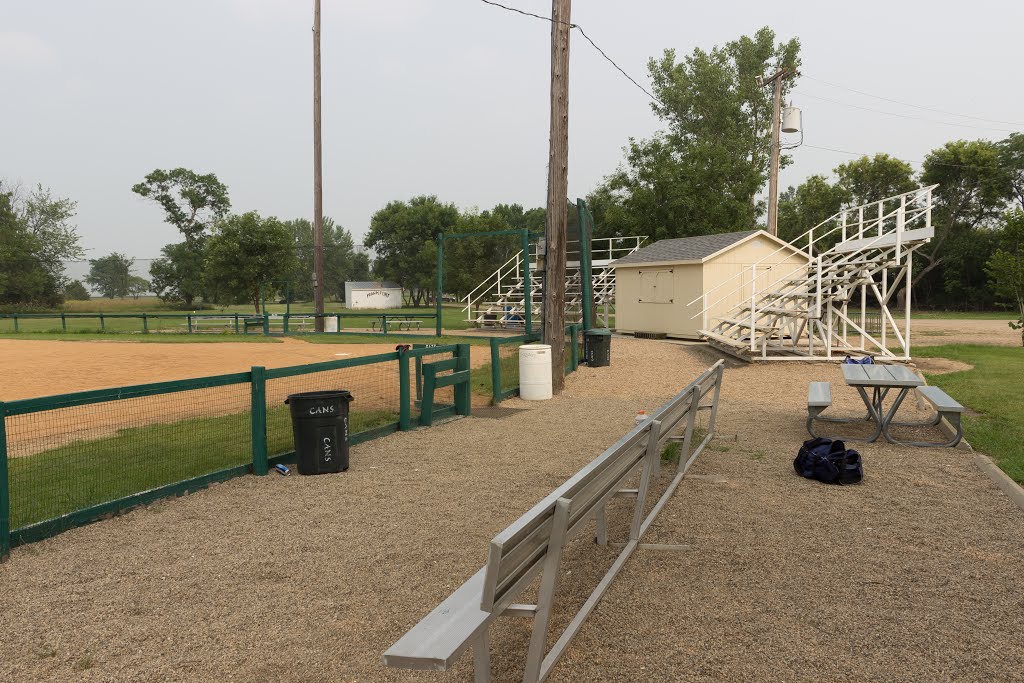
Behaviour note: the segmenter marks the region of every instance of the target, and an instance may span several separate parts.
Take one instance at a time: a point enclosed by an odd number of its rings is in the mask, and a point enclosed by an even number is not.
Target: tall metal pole
[[[570,20],[571,0],[552,0],[549,160],[548,191],[547,195],[544,304],[543,341],[551,346],[552,370],[552,390],[555,395],[560,394],[564,386],[565,353],[564,344],[565,335],[564,322],[565,296],[566,242],[568,215],[567,159],[568,155],[568,81]]]
[[[773,236],[777,235],[778,189],[778,181],[780,146],[780,129],[782,82],[785,75],[785,71],[780,71],[774,78],[774,88],[772,119],[772,135],[770,169],[768,208],[767,224],[768,232]]]
[[[321,124],[321,71],[320,28],[321,4],[320,0],[314,0],[313,49],[313,81],[314,172],[314,285],[315,331],[323,333],[325,328],[324,311],[324,255],[322,189],[322,147]]]

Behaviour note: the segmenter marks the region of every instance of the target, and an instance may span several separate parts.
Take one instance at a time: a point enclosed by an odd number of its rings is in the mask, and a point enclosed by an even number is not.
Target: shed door
[[[645,270],[640,272],[640,303],[673,303],[674,297],[674,274],[672,268],[662,270]]]

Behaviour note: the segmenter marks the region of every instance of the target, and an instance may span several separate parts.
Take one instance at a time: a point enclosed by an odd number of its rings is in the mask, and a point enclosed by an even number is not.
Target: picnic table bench
[[[421,320],[415,319],[401,319],[389,318],[385,316],[381,316],[380,320],[374,320],[371,325],[371,329],[375,331],[379,325],[382,330],[387,332],[386,327],[393,329],[397,324],[397,328],[400,332],[404,324],[407,330],[411,331],[414,325],[416,330],[421,330]]]
[[[720,360],[651,416],[565,482],[492,540],[486,564],[388,649],[383,656],[384,663],[391,667],[445,671],[469,648],[473,649],[475,682],[480,683],[491,681],[489,626],[499,615],[533,620],[523,681],[533,683],[544,680],[626,561],[639,546],[643,534],[675,490],[687,470],[712,437],[723,368]],[[549,651],[547,649],[549,627],[564,547],[592,520],[596,520],[596,542],[608,546],[605,506],[615,497],[635,498],[627,542],[610,546],[623,548],[615,561]],[[676,477],[645,519],[643,514],[652,479],[656,476],[663,446],[669,441],[683,442]],[[691,451],[696,414],[709,409],[708,435]],[[540,582],[535,605],[515,602],[539,576]],[[637,489],[622,488],[638,472],[640,477]]]
[[[925,386],[922,378],[906,366],[873,364],[843,364],[841,367],[846,384],[856,388],[867,409],[867,415],[863,418],[822,417],[821,413],[832,405],[831,386],[828,382],[813,382],[809,384],[807,405],[808,415],[806,425],[811,437],[817,437],[813,427],[815,421],[845,423],[869,421],[876,425],[870,437],[837,437],[847,441],[861,441],[874,442],[881,436],[891,443],[920,446],[955,446],[963,436],[960,418],[964,408],[939,388]],[[937,442],[923,442],[901,441],[893,437],[890,430],[892,426],[937,426],[944,420],[949,424],[953,435],[949,441]],[[894,417],[910,391],[916,388],[920,396],[936,409],[936,416],[930,420],[922,422],[895,422]],[[889,409],[884,409],[884,402],[891,391],[898,392]]]

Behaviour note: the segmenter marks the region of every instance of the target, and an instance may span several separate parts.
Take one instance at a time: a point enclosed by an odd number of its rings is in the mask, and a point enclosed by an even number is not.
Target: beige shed
[[[616,275],[615,324],[617,331],[626,333],[647,332],[664,333],[671,337],[695,339],[712,319],[723,316],[750,295],[751,266],[755,264],[759,289],[773,284],[809,262],[807,254],[762,230],[748,231],[663,240],[640,249],[612,263]]]

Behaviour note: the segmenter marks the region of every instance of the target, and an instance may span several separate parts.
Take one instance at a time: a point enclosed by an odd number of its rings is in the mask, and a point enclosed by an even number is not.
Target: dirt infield
[[[449,675],[387,670],[379,657],[389,645],[481,566],[489,539],[632,426],[635,410],[656,407],[716,358],[702,348],[615,338],[611,368],[582,368],[568,379],[565,394],[541,405],[509,400],[501,419],[475,417],[354,446],[350,473],[336,476],[242,478],[15,550],[0,570],[0,681],[241,681],[294,683],[348,681],[471,681],[467,657]],[[837,413],[863,410],[834,365],[797,363],[727,366],[717,438],[644,541],[689,545],[690,551],[638,550],[552,675],[550,681],[1024,681],[1024,518],[961,451],[864,445],[866,482],[856,487],[829,487],[795,477],[790,463],[803,432],[807,381],[832,380]],[[557,620],[564,624],[567,605],[578,604],[611,560],[582,535],[568,550]],[[520,680],[527,636],[525,621],[506,618],[492,636],[496,681]]]
[[[279,344],[215,343],[175,344],[77,341],[44,341],[0,339],[0,375],[5,379],[0,385],[0,400],[9,400],[95,389],[200,377],[248,371],[252,366],[280,367],[392,352],[395,344],[311,344],[295,339],[283,338]]]

